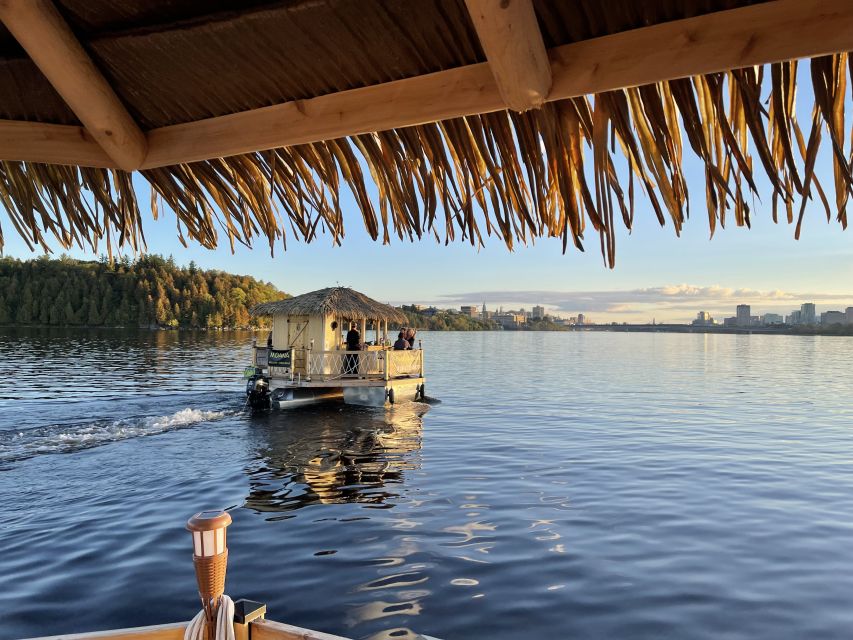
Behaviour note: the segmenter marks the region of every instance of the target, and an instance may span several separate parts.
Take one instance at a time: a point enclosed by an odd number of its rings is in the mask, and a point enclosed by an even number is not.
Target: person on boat
[[[405,339],[409,344],[409,349],[415,349],[415,340],[416,330],[412,328],[408,328],[405,335]]]
[[[355,322],[352,322],[346,336],[347,352],[361,351],[361,337]],[[359,366],[358,363],[358,354],[348,352],[345,356],[345,373],[351,375],[357,374]]]
[[[411,348],[409,343],[405,340],[405,331],[401,330],[396,341],[393,346],[393,350],[406,350]]]

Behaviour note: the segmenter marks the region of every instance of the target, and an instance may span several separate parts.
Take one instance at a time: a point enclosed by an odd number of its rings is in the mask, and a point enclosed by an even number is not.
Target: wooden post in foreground
[[[250,640],[251,635],[250,624],[252,621],[264,618],[266,613],[266,605],[264,604],[245,599],[241,599],[234,603],[234,624],[235,640]]]

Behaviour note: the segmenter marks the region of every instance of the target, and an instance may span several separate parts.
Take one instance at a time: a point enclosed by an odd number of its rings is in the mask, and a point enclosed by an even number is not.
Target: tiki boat
[[[332,287],[277,301],[260,304],[250,311],[255,316],[272,316],[271,344],[264,346],[253,344],[252,366],[247,369],[247,403],[255,409],[281,408],[338,399],[350,404],[376,406],[425,399],[424,352],[419,340],[409,350],[394,350],[388,324],[400,326],[406,321],[406,316],[393,307],[378,302],[350,288]],[[358,327],[363,347],[356,351],[348,350],[344,337],[352,322]]]

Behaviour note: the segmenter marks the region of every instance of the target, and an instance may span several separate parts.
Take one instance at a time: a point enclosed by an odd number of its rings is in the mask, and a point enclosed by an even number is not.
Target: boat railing
[[[308,366],[308,375],[311,380],[331,380],[351,378],[381,378],[384,374],[384,351],[322,351],[308,350],[307,356]]]
[[[323,351],[308,349],[297,349],[287,350],[286,364],[277,357],[276,362],[271,364],[271,351],[268,347],[254,346],[252,362],[254,367],[267,369],[270,376],[279,377],[291,377],[296,376],[307,381],[320,381],[346,379],[391,379],[405,377],[423,377],[423,350],[394,350],[387,348],[379,348],[357,351]]]
[[[388,378],[409,377],[423,377],[423,350],[390,350],[386,352],[387,356]]]
[[[423,354],[422,350],[398,351],[387,349],[360,351],[315,351],[309,350],[306,356],[308,363],[308,378],[312,380],[363,379],[390,379],[402,377],[417,377],[423,375]]]

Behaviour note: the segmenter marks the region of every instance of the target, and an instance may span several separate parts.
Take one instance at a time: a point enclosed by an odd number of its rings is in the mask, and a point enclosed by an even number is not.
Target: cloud
[[[695,317],[698,311],[708,311],[719,319],[734,315],[737,304],[750,304],[754,316],[768,312],[788,313],[804,302],[815,302],[819,307],[843,310],[848,306],[853,306],[853,294],[844,294],[813,292],[791,292],[780,290],[763,291],[745,288],[732,288],[715,285],[703,286],[688,284],[673,284],[656,287],[608,291],[525,291],[509,290],[475,291],[443,295],[435,303],[440,306],[451,306],[486,302],[489,309],[499,306],[528,308],[541,304],[557,315],[594,314],[599,321],[640,321],[644,322],[654,317],[659,321],[686,322]]]

